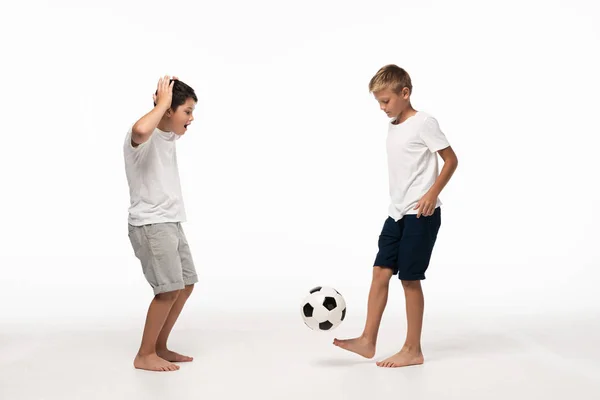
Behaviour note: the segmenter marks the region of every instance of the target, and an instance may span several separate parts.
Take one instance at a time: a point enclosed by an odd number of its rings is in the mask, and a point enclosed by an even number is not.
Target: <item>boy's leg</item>
[[[413,215],[405,216],[402,238],[399,248],[399,277],[402,281],[405,297],[407,325],[407,333],[405,342],[401,350],[394,355],[376,364],[382,367],[399,367],[422,364],[424,359],[421,347],[421,338],[424,309],[424,297],[420,280],[425,280],[425,273],[428,268],[433,249],[441,223],[441,211],[438,207],[432,216],[417,218]]]
[[[405,295],[407,322],[407,335],[403,348],[414,352],[422,356],[421,351],[421,337],[423,321],[424,307],[424,297],[420,280],[414,281],[402,281]]]
[[[194,284],[186,285],[184,289],[180,291],[179,295],[173,305],[168,315],[156,342],[156,353],[162,358],[171,362],[185,362],[192,361],[193,357],[182,355],[172,351],[167,348],[167,342],[170,334],[186,302],[193,290]]]
[[[373,276],[368,301],[368,308],[366,322],[363,332],[360,337],[342,340],[334,339],[334,344],[339,347],[358,354],[367,358],[372,358],[375,354],[378,333],[383,313],[386,307],[389,289],[389,283],[390,279],[393,274],[393,269],[381,267],[377,266],[373,268]]]
[[[182,355],[168,349],[167,344],[170,334],[173,328],[194,288],[194,284],[198,282],[198,278],[187,239],[180,222],[175,225],[178,239],[178,245],[177,250],[182,270],[182,276],[185,287],[181,291],[168,316],[158,338],[156,350],[158,355],[168,361],[175,362],[184,362],[193,361],[193,357]]]
[[[134,365],[136,368],[154,371],[174,371],[180,369],[178,366],[158,356],[156,352],[156,348],[158,337],[164,325],[171,310],[179,295],[179,291],[170,291],[172,292],[161,293],[156,295],[151,302],[148,310],[140,348],[134,360]]]
[[[397,354],[382,361],[375,363],[381,367],[398,367],[422,364],[424,360],[421,347],[421,337],[424,308],[424,298],[420,280],[413,281],[403,280],[402,283],[405,294],[407,325],[407,333],[405,342],[402,348]]]
[[[388,217],[385,222],[378,240],[378,244],[379,250],[374,263],[372,281],[369,294],[367,316],[365,326],[361,336],[353,339],[342,340],[334,339],[334,345],[355,353],[367,358],[372,358],[375,354],[377,338],[382,316],[386,306],[387,302],[389,287],[389,282],[392,275],[396,273],[396,262],[398,254],[398,246],[401,235],[400,224],[392,219]]]
[[[186,285],[196,283],[188,275],[186,278],[180,251],[181,241],[178,224],[174,223],[161,223],[136,227],[129,226],[129,236],[136,256],[140,259],[145,277],[153,289],[155,296],[149,307],[141,346],[133,364],[138,368],[160,371],[180,369],[179,367],[159,357],[156,350],[158,345],[166,344],[166,340],[191,291]]]

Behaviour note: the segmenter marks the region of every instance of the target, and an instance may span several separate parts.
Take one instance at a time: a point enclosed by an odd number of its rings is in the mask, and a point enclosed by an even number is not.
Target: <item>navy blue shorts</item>
[[[402,280],[425,280],[425,272],[428,267],[433,249],[441,223],[441,210],[439,206],[431,216],[426,217],[422,215],[418,218],[414,215],[406,215],[397,222],[389,216],[384,225],[378,241],[379,250],[375,261],[374,266],[389,268],[393,269],[395,275]]]

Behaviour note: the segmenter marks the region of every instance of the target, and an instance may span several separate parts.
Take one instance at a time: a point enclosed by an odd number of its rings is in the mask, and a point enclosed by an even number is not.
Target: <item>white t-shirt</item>
[[[156,128],[148,140],[134,148],[131,142],[132,129],[130,128],[126,136],[124,144],[124,154],[126,174],[130,192],[130,203],[128,220],[131,225],[137,226],[154,223],[171,222],[185,222],[186,216],[182,195],[176,155],[176,141],[180,136],[172,132],[165,132]]]
[[[410,117],[401,124],[394,125],[393,120],[389,122],[387,141],[387,150],[389,174],[389,186],[391,201],[388,212],[390,217],[397,221],[407,214],[417,214],[418,210],[413,210],[417,203],[426,193],[434,183],[439,173],[438,168],[438,161],[436,152],[449,146],[449,143],[435,118],[424,112],[419,111],[414,116]],[[443,203],[438,198],[436,207]]]

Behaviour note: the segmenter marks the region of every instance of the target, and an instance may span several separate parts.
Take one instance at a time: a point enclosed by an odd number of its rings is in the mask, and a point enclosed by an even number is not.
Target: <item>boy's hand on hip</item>
[[[418,210],[417,215],[418,219],[421,215],[426,216],[430,216],[434,213],[437,202],[437,196],[433,193],[428,192],[420,199],[414,208],[416,210]]]

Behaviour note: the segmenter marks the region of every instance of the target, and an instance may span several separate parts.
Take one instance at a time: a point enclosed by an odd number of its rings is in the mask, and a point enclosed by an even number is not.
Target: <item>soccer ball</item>
[[[346,316],[346,304],[344,299],[338,291],[330,287],[323,287],[319,286],[310,290],[308,295],[302,303],[301,310],[301,314],[305,324],[312,330],[323,331],[327,331],[332,330],[339,326]]]

